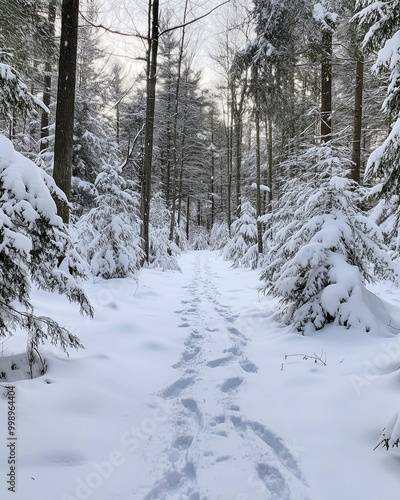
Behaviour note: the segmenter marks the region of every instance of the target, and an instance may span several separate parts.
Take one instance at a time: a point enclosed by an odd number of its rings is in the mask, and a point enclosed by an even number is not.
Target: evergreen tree
[[[231,230],[231,239],[224,249],[224,257],[233,261],[235,268],[239,266],[257,268],[258,259],[257,234],[256,213],[254,208],[249,201],[246,201],[242,204],[240,217],[232,223]]]
[[[0,118],[8,122],[12,125],[17,110],[23,114],[29,113],[40,108],[45,111],[48,111],[47,107],[38,99],[29,92],[27,86],[23,81],[19,73],[12,67],[9,64],[0,62]]]
[[[298,159],[308,171],[307,177],[301,182],[292,181],[287,187],[290,203],[282,207],[280,211],[293,214],[285,226],[278,228],[261,277],[266,283],[264,290],[280,298],[284,306],[282,310],[284,321],[304,333],[320,329],[331,322],[348,327],[360,327],[368,331],[389,325],[381,325],[371,310],[383,312],[383,306],[379,304],[379,299],[366,289],[365,284],[374,282],[375,278],[398,280],[394,265],[385,250],[381,233],[377,225],[357,208],[356,183],[347,178],[351,165],[347,155],[333,147],[330,142],[308,150]]]
[[[93,311],[83,291],[75,281],[75,277],[83,276],[83,270],[80,259],[74,250],[68,233],[61,219],[57,214],[53,197],[66,199],[64,195],[55,185],[53,179],[32,162],[15,151],[11,142],[5,136],[0,136],[0,262],[1,283],[0,290],[0,336],[11,335],[18,326],[28,332],[27,354],[31,365],[35,359],[35,352],[40,344],[48,340],[66,351],[71,347],[81,347],[79,339],[51,318],[35,316],[30,297],[31,282],[42,289],[66,295],[70,301],[78,303],[82,314],[92,315]]]
[[[94,184],[99,173],[110,164],[117,164],[119,160],[117,145],[111,138],[111,131],[100,115],[100,109],[105,106],[101,101],[101,96],[107,95],[104,88],[104,81],[100,78],[101,68],[101,53],[99,45],[99,40],[92,26],[86,25],[79,30],[77,61],[77,86],[75,98],[74,129],[74,137],[72,169],[71,201],[73,205],[73,215],[78,218],[97,204],[95,200],[97,193]],[[86,14],[90,20],[95,20],[97,13],[96,3],[91,3]]]
[[[380,184],[380,194],[390,202],[400,197],[400,185],[399,181],[400,175],[400,1],[380,2],[373,0],[358,0],[357,4],[362,9],[356,16],[362,26],[368,29],[364,39],[364,47],[370,51],[379,50],[374,69],[376,73],[388,75],[387,96],[383,103],[383,111],[389,115],[391,123],[391,130],[384,143],[372,153],[368,161],[365,176],[366,181],[377,180]],[[400,206],[392,206],[396,213],[395,223],[393,229],[393,234],[399,233],[400,225]]]
[[[82,217],[78,224],[79,244],[80,251],[86,258],[90,265],[91,271],[94,276],[99,276],[105,279],[132,277],[140,267],[144,255],[141,249],[140,228],[138,217],[138,196],[132,189],[131,183],[124,180],[121,174],[121,167],[113,165],[105,165],[102,172],[96,178],[95,187],[98,194],[95,200],[97,206],[91,209],[87,214]]]
[[[151,200],[152,209],[150,218],[149,233],[149,248],[150,254],[148,263],[150,267],[159,268],[163,270],[181,270],[174,256],[180,255],[180,249],[174,242],[169,239],[169,226],[171,213],[166,206],[166,202],[161,193],[156,193]]]
[[[227,222],[224,220],[217,220],[213,225],[210,234],[210,248],[213,250],[221,250],[228,244],[229,240],[229,228]]]

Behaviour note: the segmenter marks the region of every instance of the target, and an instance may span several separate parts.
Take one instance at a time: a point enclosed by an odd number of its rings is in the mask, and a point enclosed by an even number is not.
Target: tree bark
[[[52,72],[52,65],[50,60],[50,56],[48,56],[48,59],[45,63],[44,81],[43,98],[43,103],[49,108],[51,101]],[[48,147],[49,125],[49,115],[46,111],[42,111],[41,116],[41,131],[40,152]],[[51,31],[52,36],[55,36],[56,5],[55,0],[49,0],[48,13],[48,21]]]
[[[149,235],[150,213],[152,170],[154,131],[155,99],[156,95],[157,69],[158,42],[159,36],[159,0],[149,0],[149,25],[151,19],[151,28],[149,27],[149,42],[147,58],[147,83],[145,132],[144,147],[143,170],[141,190],[141,206],[143,247],[146,261],[149,262]]]
[[[268,165],[267,180],[267,184],[269,188],[269,192],[267,194],[267,207],[266,207],[269,212],[272,212],[273,188],[272,190],[273,178],[273,136],[272,119],[267,118],[266,123],[267,133],[268,155]]]
[[[332,132],[332,121],[331,117],[332,113],[332,30],[328,28],[324,28],[322,31],[322,50],[321,73],[321,138],[322,142],[327,142],[331,140]],[[328,20],[325,21],[329,24]]]
[[[211,229],[213,225],[215,217],[215,192],[214,194],[215,188],[215,165],[214,142],[214,114],[213,105],[212,103],[211,112],[211,162],[210,183],[211,205]]]
[[[186,0],[184,11],[184,24],[182,30],[182,34],[180,42],[178,61],[177,76],[175,94],[173,132],[173,161],[172,166],[173,170],[172,175],[172,188],[171,199],[172,203],[171,210],[171,215],[169,239],[173,241],[174,236],[176,207],[177,187],[178,173],[177,158],[178,112],[179,114],[180,94],[181,72],[185,39],[185,29],[186,17],[188,6],[188,0]]]
[[[358,54],[356,65],[356,77],[354,117],[353,136],[352,161],[353,165],[350,177],[358,183],[360,183],[361,173],[361,151],[362,129],[362,113],[363,91],[363,80],[364,62],[361,54]]]
[[[244,104],[247,95],[248,81],[248,75],[246,74],[238,97],[238,85],[236,81],[231,82],[231,111],[233,120],[235,149],[236,180],[236,216],[240,218],[241,210],[241,179],[242,157],[243,122]]]
[[[69,202],[71,195],[71,185],[73,150],[74,114],[75,96],[76,74],[79,4],[79,0],[63,0],[62,5],[62,19],[60,48],[59,69],[57,102],[54,157],[54,164],[53,177],[58,187],[65,193]],[[64,223],[68,224],[69,220],[69,206],[64,202],[56,200],[58,214],[62,217]]]
[[[263,254],[262,225],[260,220],[262,203],[261,194],[261,152],[260,129],[260,98],[258,84],[259,86],[257,69],[255,66],[254,71],[255,97],[255,113],[256,135],[256,216],[257,234],[258,254]]]

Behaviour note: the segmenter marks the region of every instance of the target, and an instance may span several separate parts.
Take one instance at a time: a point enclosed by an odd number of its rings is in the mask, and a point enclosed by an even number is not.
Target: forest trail
[[[179,358],[173,366],[176,372],[176,380],[161,389],[159,395],[170,407],[170,441],[159,460],[157,478],[151,490],[145,495],[145,500],[180,499],[201,500],[205,499],[242,500],[272,499],[277,500],[303,500],[307,498],[307,490],[298,464],[281,438],[268,428],[268,422],[251,421],[246,416],[246,409],[239,404],[238,394],[246,389],[258,367],[247,355],[247,347],[250,341],[249,334],[237,325],[240,311],[225,304],[219,286],[221,280],[214,254],[207,252],[192,252],[180,260],[187,282],[181,291],[181,308],[174,312],[179,318],[179,327],[188,331]]]
[[[65,354],[50,344],[40,347],[49,368],[43,377],[15,381],[18,446],[18,495],[7,490],[8,463],[0,459],[0,498],[55,500],[317,500],[398,500],[398,457],[390,457],[385,450],[372,452],[386,422],[398,404],[400,350],[394,338],[375,337],[333,325],[314,336],[301,336],[275,320],[277,299],[257,296],[259,271],[234,267],[213,251],[184,252],[177,260],[183,273],[144,268],[136,279],[85,281],[85,288],[95,309],[95,318],[79,317],[75,307],[59,295],[33,290],[36,314],[51,316],[77,334],[85,348]],[[5,355],[25,353],[26,332],[19,332],[6,343]],[[6,449],[7,398],[0,397],[0,443]],[[393,311],[400,310],[400,296],[381,288]],[[326,353],[327,365],[305,358],[303,354]]]

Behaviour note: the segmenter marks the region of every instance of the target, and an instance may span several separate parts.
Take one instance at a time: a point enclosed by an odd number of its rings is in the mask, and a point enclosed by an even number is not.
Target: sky
[[[186,36],[195,54],[194,65],[196,70],[202,70],[204,85],[215,83],[218,79],[218,66],[211,56],[215,54],[228,19],[232,10],[232,3],[230,2],[214,10],[210,15],[200,20],[188,27]],[[138,33],[146,35],[147,29],[147,16],[148,4],[147,0],[99,0],[99,23],[112,29],[123,33],[134,34]],[[136,60],[144,57],[146,48],[144,42],[134,36],[121,36],[107,33],[102,30],[101,41],[107,45],[106,52],[117,55],[125,68],[129,68],[128,73],[134,77],[144,69],[144,61]],[[171,16],[171,24],[179,26],[183,22],[184,0],[165,0],[160,2],[160,11],[161,19],[168,11]],[[224,2],[224,0],[189,0],[189,5],[187,17],[188,21],[202,16]]]

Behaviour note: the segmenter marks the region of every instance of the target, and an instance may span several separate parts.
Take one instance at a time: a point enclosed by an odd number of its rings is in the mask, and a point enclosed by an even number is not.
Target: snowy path
[[[44,377],[15,382],[17,438],[17,494],[7,492],[6,398],[0,396],[0,499],[29,500],[399,500],[398,451],[373,450],[388,418],[399,409],[400,365],[400,341],[396,338],[382,338],[333,326],[306,338],[273,320],[277,304],[272,298],[258,297],[258,271],[233,268],[212,251],[184,253],[179,259],[182,273],[143,269],[138,280],[111,280],[84,284],[96,311],[95,320],[79,317],[76,308],[57,295],[34,291],[37,313],[52,316],[79,336],[86,349],[70,353],[69,359],[51,344],[41,349],[49,365]],[[376,291],[382,294],[394,314],[400,319],[400,293],[383,285]],[[4,344],[7,353],[23,353],[27,339],[22,331]],[[323,352],[327,355],[326,367],[297,355]],[[285,354],[295,355],[285,360]]]
[[[182,308],[176,312],[181,322],[180,327],[186,329],[188,333],[179,361],[173,366],[176,370],[176,380],[161,391],[160,395],[172,406],[171,439],[169,447],[165,450],[159,478],[146,499],[249,499],[299,500],[307,497],[301,473],[295,460],[280,438],[265,427],[264,423],[246,419],[246,409],[239,406],[237,392],[245,390],[246,382],[259,368],[245,355],[249,338],[235,326],[239,313],[223,303],[218,287],[220,277],[216,266],[212,267],[209,253],[197,253],[194,260],[189,283],[183,288],[187,291],[186,298],[181,300]]]

